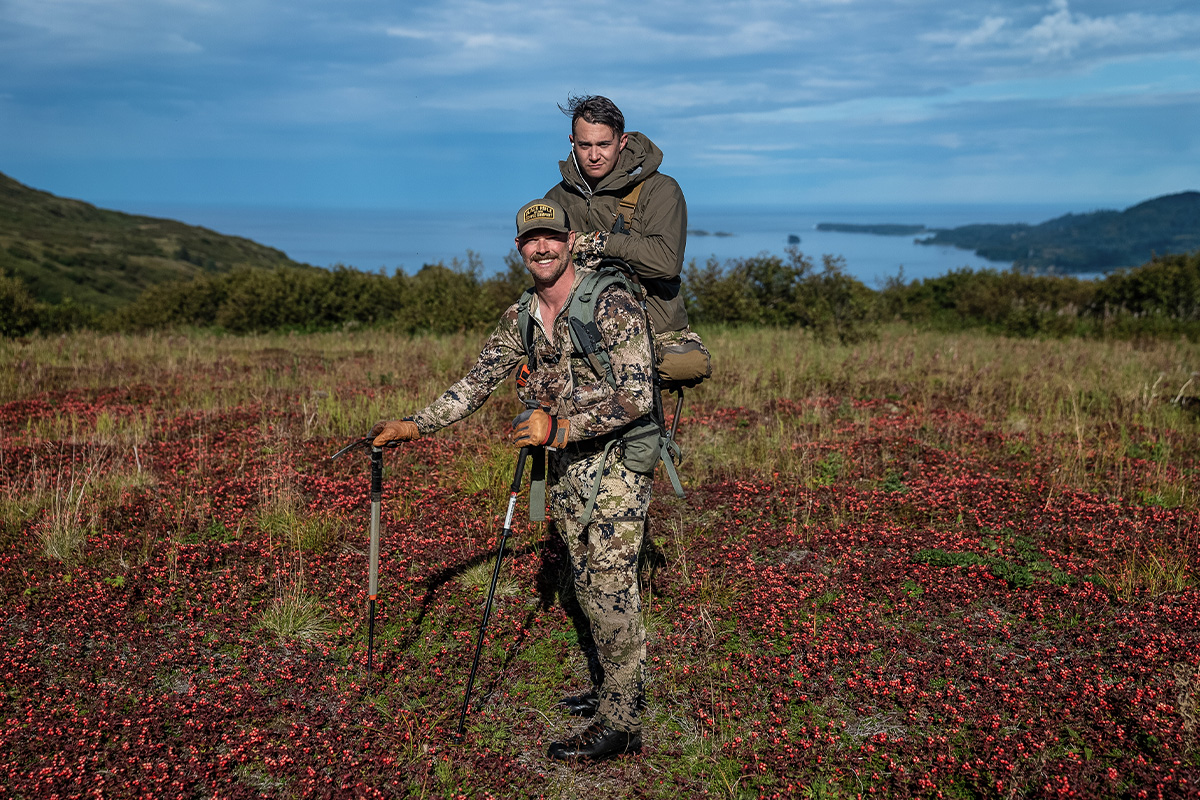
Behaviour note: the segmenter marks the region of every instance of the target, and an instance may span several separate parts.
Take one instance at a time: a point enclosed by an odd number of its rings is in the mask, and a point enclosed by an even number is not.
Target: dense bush
[[[20,280],[0,274],[0,335],[10,337],[23,335],[39,327],[41,315],[39,306]]]
[[[684,285],[691,320],[696,323],[752,324],[808,327],[823,337],[835,336],[842,341],[856,340],[871,333],[877,305],[875,294],[859,281],[845,274],[844,259],[826,256],[819,271],[812,260],[795,248],[789,248],[787,260],[766,253],[751,258],[731,260],[723,266],[713,258],[701,269],[693,263],[686,270]]]
[[[822,338],[848,342],[871,336],[880,321],[896,320],[946,330],[983,327],[1006,336],[1104,336],[1181,335],[1200,339],[1200,252],[1157,257],[1141,267],[1115,272],[1100,280],[1033,275],[1015,270],[956,270],[940,277],[906,282],[899,276],[878,292],[847,275],[841,257],[823,256],[820,266],[793,247],[784,258],[768,254],[686,267],[683,286],[691,320],[697,324],[743,324],[807,328]],[[445,333],[490,327],[531,281],[516,253],[509,255],[504,272],[484,279],[473,253],[465,264],[427,265],[414,275],[367,273],[343,267],[327,270],[305,267],[247,268],[154,286],[129,305],[103,318],[79,305],[39,303],[17,277],[0,278],[0,335],[13,336],[99,325],[115,330],[140,330],[179,326],[213,327],[236,333],[284,329],[325,330],[356,326],[382,326],[403,333]]]
[[[938,277],[905,284],[898,280],[891,282],[881,293],[882,306],[888,317],[950,330],[971,327],[985,327],[994,331],[1016,336],[1061,335],[1080,332],[1081,313],[1091,305],[1096,283],[1074,278],[1032,275],[1013,270],[1004,271],[959,269]]]
[[[356,325],[386,325],[406,333],[426,332],[445,333],[494,325],[503,309],[514,300],[524,287],[511,263],[507,273],[481,281],[478,263],[473,260],[466,266],[427,265],[412,277],[401,272],[391,275],[362,272],[339,266],[331,270],[279,267],[271,270],[241,269],[223,275],[205,275],[193,280],[160,285],[145,292],[138,300],[111,316],[109,324],[119,330],[133,330],[180,326],[216,327],[234,333],[284,329],[325,330]]]
[[[34,332],[55,333],[96,326],[98,322],[98,315],[94,310],[79,306],[69,301],[58,304],[50,304],[37,301],[20,279],[0,274],[0,337],[24,336]]]
[[[1200,250],[1190,254],[1161,256],[1136,269],[1119,271],[1109,275],[1098,285],[1093,302],[1093,313],[1107,318],[1125,316],[1142,319],[1155,317],[1177,323],[1200,323]]]

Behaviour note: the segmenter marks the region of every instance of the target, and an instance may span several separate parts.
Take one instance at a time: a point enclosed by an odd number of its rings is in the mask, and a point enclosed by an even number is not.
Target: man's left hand
[[[541,409],[531,409],[524,412],[513,421],[511,439],[513,444],[520,447],[529,446],[547,446],[557,448],[563,448],[568,440],[570,425],[569,419],[556,417]]]

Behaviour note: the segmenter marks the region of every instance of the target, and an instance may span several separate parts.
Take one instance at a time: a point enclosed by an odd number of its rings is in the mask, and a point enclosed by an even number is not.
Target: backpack
[[[593,269],[585,273],[576,287],[567,308],[568,320],[573,351],[571,357],[585,359],[594,373],[606,380],[614,390],[617,385],[610,358],[595,320],[595,307],[602,292],[615,285],[622,287],[643,306],[642,313],[645,318],[644,290],[629,277],[630,267],[618,259],[605,258]],[[622,444],[624,449],[623,461],[628,469],[645,474],[652,474],[660,460],[663,464],[676,496],[685,497],[676,467],[684,455],[674,439],[675,429],[667,430],[661,400],[661,383],[655,370],[653,409],[650,414],[632,422],[610,435],[603,450],[605,457],[616,444]],[[536,359],[533,349],[534,320],[529,310],[533,292],[532,286],[523,293],[518,303],[518,324],[529,368],[536,369]],[[530,518],[534,521],[545,520],[545,472],[543,463],[540,468],[535,457],[530,496]],[[602,470],[596,478],[580,524],[586,525],[590,522],[603,474]],[[655,361],[655,339],[647,318],[646,329],[652,357]]]
[[[661,381],[673,391],[678,390],[682,400],[682,387],[693,387],[712,376],[711,355],[698,335],[688,327],[683,331],[667,330],[653,314],[647,314],[654,332],[656,365]],[[638,209],[639,199],[644,183],[639,181],[626,195],[619,200],[617,217],[611,229],[613,233],[629,234]],[[635,283],[640,283],[635,271],[630,268],[630,276]],[[653,306],[648,306],[647,311],[653,310]]]

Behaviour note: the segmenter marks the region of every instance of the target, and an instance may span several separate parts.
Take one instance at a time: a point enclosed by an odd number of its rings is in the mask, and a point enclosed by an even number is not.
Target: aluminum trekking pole
[[[373,634],[378,586],[378,569],[380,534],[382,484],[382,447],[374,446],[369,436],[351,443],[330,457],[332,460],[356,448],[370,449],[371,476],[370,481],[371,523],[369,558],[368,629],[368,648],[366,674],[368,682],[371,676],[373,661]],[[388,442],[387,447],[396,445]]]
[[[480,659],[484,636],[496,587],[507,538],[511,530],[512,519],[527,456],[531,448],[527,446],[520,449],[512,484],[510,488],[510,495],[497,556],[478,634],[477,643],[463,701],[455,738],[461,739],[463,735],[465,719],[468,709],[473,685]]]
[[[366,673],[367,681],[369,682],[372,670],[373,644],[373,635],[378,587],[378,569],[381,511],[382,477],[382,447],[371,446],[371,487],[370,491],[371,507],[371,523],[369,557],[368,631],[368,647]]]

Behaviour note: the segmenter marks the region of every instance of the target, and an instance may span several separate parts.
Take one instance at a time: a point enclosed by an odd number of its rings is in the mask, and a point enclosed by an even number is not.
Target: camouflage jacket
[[[536,295],[529,311],[535,320],[532,345],[538,367],[525,387],[518,390],[523,403],[548,409],[553,415],[570,419],[569,441],[574,442],[608,434],[652,412],[654,371],[645,317],[637,301],[620,287],[610,287],[597,299],[595,317],[609,354],[617,388],[612,388],[603,375],[596,375],[584,357],[573,357],[567,311],[569,300],[552,323],[553,340],[547,337],[542,320],[538,320]],[[425,435],[473,414],[526,356],[518,323],[518,303],[508,307],[495,331],[489,336],[474,367],[433,403],[410,417]],[[585,269],[577,268],[576,286]]]

